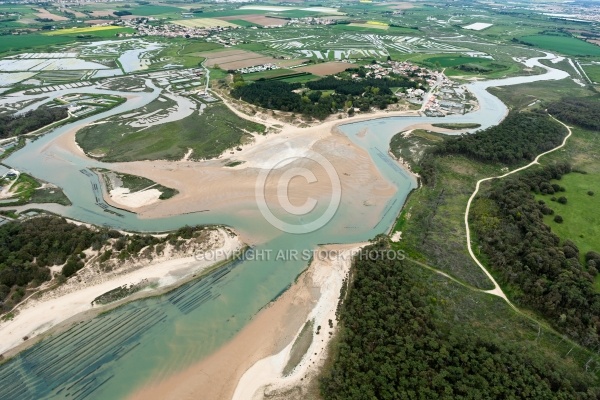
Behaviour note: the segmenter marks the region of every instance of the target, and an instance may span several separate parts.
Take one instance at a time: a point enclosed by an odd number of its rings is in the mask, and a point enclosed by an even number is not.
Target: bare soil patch
[[[51,19],[55,21],[67,21],[68,19],[66,17],[54,14],[47,10],[42,8],[38,8],[40,9],[36,9],[37,13],[36,16],[39,18],[44,18]]]
[[[296,70],[310,73],[321,76],[331,75],[336,74],[354,66],[351,64],[340,62],[327,62],[320,64],[297,68]]]
[[[256,14],[249,15],[243,15],[222,17],[218,18],[226,21],[237,20],[242,20],[250,22],[256,24],[264,26],[274,26],[283,25],[288,21],[284,19],[269,17],[264,15]]]
[[[115,17],[115,15],[113,13],[116,11],[114,10],[96,10],[98,11],[94,11],[90,14],[94,17]]]
[[[276,64],[279,60],[256,53],[243,50],[229,50],[225,51],[213,52],[198,53],[198,56],[206,57],[205,66],[212,67],[216,65],[225,70],[231,70],[269,63]]]

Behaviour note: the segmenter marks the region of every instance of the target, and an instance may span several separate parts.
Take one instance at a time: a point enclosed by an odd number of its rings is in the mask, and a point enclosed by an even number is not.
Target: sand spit
[[[214,265],[225,261],[225,254],[231,254],[241,249],[243,245],[237,235],[232,234],[228,229],[220,228],[210,232],[210,236],[205,244],[205,248],[223,250],[216,253],[222,255],[211,261],[197,261],[192,253],[178,253],[167,247],[162,256],[149,260],[132,263],[124,263],[121,267],[108,272],[93,271],[91,266],[86,266],[64,284],[35,298],[30,298],[16,308],[14,319],[0,323],[0,352],[8,356],[21,349],[25,338],[29,339],[27,344],[31,345],[39,339],[39,335],[47,333],[54,328],[65,328],[62,323],[82,313],[93,311],[96,313],[113,307],[92,305],[92,301],[97,297],[111,290],[124,285],[138,284],[143,281],[152,282],[152,286],[131,297],[139,298],[152,295],[171,287],[175,287]],[[15,352],[5,353],[18,346]]]
[[[354,245],[330,245],[319,248],[335,254],[327,257],[316,257],[311,265],[287,291],[273,303],[262,310],[229,342],[201,361],[161,381],[152,378],[153,383],[146,385],[131,395],[130,399],[231,399],[235,393],[235,398],[250,399],[264,387],[269,385],[269,390],[297,383],[308,371],[310,367],[314,367],[326,356],[325,351],[330,337],[328,319],[335,321],[335,313],[343,280],[346,276],[351,263],[350,253],[359,247]],[[313,344],[301,362],[287,378],[281,378],[281,370],[287,361],[292,344],[305,323],[311,319],[315,319],[315,325],[322,325],[321,334],[313,336]]]
[[[348,276],[351,264],[352,256],[360,249],[360,245],[352,244],[343,246],[327,246],[323,248],[323,257],[315,262],[312,268],[311,275],[314,287],[320,288],[320,296],[316,304],[307,317],[307,321],[314,320],[312,343],[300,362],[289,375],[284,376],[283,371],[290,358],[293,341],[288,344],[282,351],[260,360],[244,373],[237,386],[233,396],[233,400],[260,399],[265,398],[265,394],[276,393],[294,386],[301,385],[303,380],[307,375],[316,373],[326,360],[328,345],[337,327],[336,312],[344,279]],[[314,330],[320,327],[318,335]],[[298,337],[300,329],[294,339]]]

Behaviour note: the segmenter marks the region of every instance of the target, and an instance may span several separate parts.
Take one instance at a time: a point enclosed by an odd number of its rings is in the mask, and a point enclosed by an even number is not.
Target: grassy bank
[[[54,187],[42,187],[42,183],[33,177],[25,173],[21,173],[13,185],[11,189],[13,196],[0,206],[9,206],[22,205],[36,203],[56,203],[62,205],[68,206],[72,204],[68,198],[60,188]],[[8,182],[3,184],[9,184]]]
[[[76,140],[86,153],[90,153],[107,162],[165,159],[172,160],[182,159],[189,149],[192,149],[191,159],[203,159],[216,157],[228,149],[233,148],[251,137],[247,132],[264,133],[264,126],[259,124],[244,120],[235,115],[223,104],[210,105],[202,114],[195,112],[191,115],[178,121],[160,124],[156,124],[145,129],[137,129],[127,126],[122,127],[127,131],[117,129],[111,124],[100,124],[85,128],[77,133]]]

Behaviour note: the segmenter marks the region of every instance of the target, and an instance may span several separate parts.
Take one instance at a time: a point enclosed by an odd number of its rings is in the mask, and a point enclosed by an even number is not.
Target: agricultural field
[[[243,74],[244,81],[252,82],[260,79],[269,80],[276,80],[290,83],[297,82],[307,82],[307,81],[319,79],[319,76],[312,74],[307,72],[299,71],[299,69],[285,69],[277,69],[245,74]]]
[[[250,26],[258,25],[259,26],[279,26],[287,24],[287,20],[275,17],[257,14],[250,14],[248,15],[235,15],[223,17],[219,18],[220,20],[229,21],[237,25],[248,26],[239,22],[243,21],[250,24]]]
[[[227,27],[236,27],[239,25],[224,20],[212,18],[199,18],[197,19],[186,19],[173,21],[174,24],[186,27],[197,28]]]
[[[73,41],[73,38],[58,36],[50,36],[35,34],[31,35],[20,35],[11,37],[10,40],[0,40],[0,53],[33,50],[49,50],[53,47],[51,46],[69,43]]]
[[[310,73],[316,75],[321,76],[334,75],[347,69],[353,67],[353,65],[348,63],[336,62],[328,62],[296,68],[295,71],[301,71]]]
[[[68,36],[78,36],[85,35],[83,36],[108,37],[114,37],[120,33],[128,33],[130,34],[136,32],[131,28],[126,28],[110,25],[112,26],[96,26],[77,28],[58,29],[50,32],[44,33],[44,35],[51,36],[59,36],[63,35]]]
[[[489,62],[490,60],[485,58],[467,57],[459,55],[460,56],[440,56],[428,58],[422,60],[426,63],[444,68],[457,66],[465,64],[482,63]]]
[[[261,54],[243,50],[224,50],[220,51],[197,53],[197,56],[206,58],[205,65],[209,67],[213,67],[217,66],[224,70],[233,70],[271,63],[272,64],[278,63],[279,60],[271,57],[267,57]]]
[[[387,24],[374,21],[368,21],[370,22],[362,23],[353,23],[349,24],[349,26],[370,29],[388,30],[389,29],[389,25]]]
[[[517,63],[511,57],[505,57],[500,60],[491,59],[487,57],[474,57],[467,55],[460,54],[452,55],[431,55],[424,54],[420,55],[407,57],[405,59],[411,62],[430,68],[439,70],[444,69],[447,76],[459,79],[464,77],[479,76],[490,78],[495,78],[523,74],[523,66]]]
[[[37,11],[36,16],[37,18],[48,19],[55,21],[66,21],[70,19],[67,17],[55,14],[43,8],[38,8]]]
[[[600,46],[595,45],[573,37],[568,36],[548,35],[531,35],[529,36],[524,36],[519,38],[522,42],[531,44],[537,47],[548,50],[560,53],[565,55],[586,57],[587,56],[600,56]]]

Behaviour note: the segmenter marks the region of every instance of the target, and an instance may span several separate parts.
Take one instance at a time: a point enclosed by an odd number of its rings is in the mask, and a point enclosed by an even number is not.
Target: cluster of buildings
[[[408,88],[404,93],[398,92],[397,95],[406,99],[406,101],[412,104],[422,106],[421,110],[428,116],[435,116],[442,117],[451,114],[462,114],[471,111],[476,105],[476,99],[462,86],[457,84],[449,79],[442,73],[423,68],[408,62],[389,61],[385,63],[378,63],[366,65],[363,67],[368,70],[366,76],[380,79],[395,74],[424,81],[431,90],[427,91],[425,86],[416,89]],[[355,73],[352,77],[359,77]]]
[[[424,105],[423,112],[428,116],[436,116],[441,117],[452,114],[464,114],[473,110],[477,104],[475,97],[468,92],[465,87],[455,83],[444,77],[444,78],[431,94]]]
[[[137,18],[139,19],[122,20],[117,23],[121,26],[128,27],[135,29],[137,31],[136,36],[156,36],[176,38],[182,37],[185,38],[205,38],[212,34],[231,29],[231,27],[188,27],[175,24],[149,24],[148,22],[156,21],[158,19],[150,17]]]
[[[365,65],[364,68],[370,70],[366,76],[369,77],[373,77],[379,79],[389,76],[391,73],[425,81],[428,86],[433,86],[438,80],[439,74],[429,70],[407,62],[389,61],[385,63],[378,63]]]
[[[271,63],[266,63],[268,64],[265,64],[249,67],[237,69],[236,72],[243,74],[251,73],[256,72],[260,72],[268,70],[272,70],[279,69],[279,66],[276,65]]]
[[[305,18],[292,18],[289,22],[289,24],[294,25],[331,25],[336,24],[336,19],[325,17],[307,17]]]

